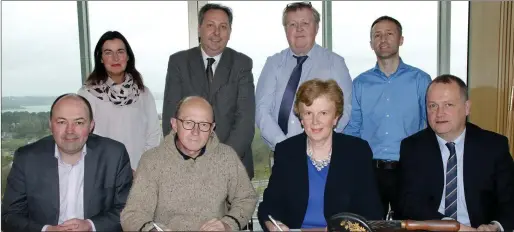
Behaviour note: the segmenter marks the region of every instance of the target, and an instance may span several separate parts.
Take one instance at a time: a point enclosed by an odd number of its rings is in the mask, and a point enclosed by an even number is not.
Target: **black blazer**
[[[483,224],[488,224],[494,220],[499,221],[506,231],[514,229],[514,164],[508,148],[508,141],[506,137],[480,128],[472,123],[467,123],[464,145],[464,168],[463,173],[466,203],[472,227],[477,227]],[[417,220],[440,219],[446,217],[438,212],[444,186],[444,174],[442,158],[435,132],[431,129],[427,128],[403,140],[401,144],[400,155],[401,187],[400,206],[405,218]]]
[[[200,96],[206,99],[213,107],[216,124],[215,131],[221,142],[230,146],[235,150],[243,163],[250,178],[253,179],[254,171],[251,145],[254,137],[255,129],[255,89],[252,71],[253,64],[252,59],[244,54],[227,47],[223,52],[216,69],[212,83],[208,81],[200,47],[196,47],[188,50],[181,51],[171,55],[169,59],[164,92],[164,98],[162,119],[163,135],[168,135],[171,130],[170,119],[175,116],[176,109],[180,100],[189,96]]]
[[[51,135],[36,142],[20,148],[15,152],[11,170],[7,179],[7,185],[2,202],[2,231],[41,231],[44,225],[57,225],[59,216],[60,203],[59,188],[58,162],[54,155],[55,149],[55,143]],[[120,212],[124,208],[132,183],[132,171],[127,151],[122,143],[106,138],[91,134],[87,141],[87,153],[85,157],[84,176],[84,218],[92,220],[97,231],[121,231],[120,220]]]
[[[372,152],[367,142],[359,138],[334,132],[332,139],[332,155],[325,187],[324,198],[324,214],[326,221],[335,214],[343,212],[350,212],[360,215],[369,220],[377,220],[382,218],[382,208],[372,166]],[[307,208],[309,193],[308,172],[306,148],[307,134],[302,133],[277,144],[274,156],[274,164],[268,186],[264,192],[263,199],[258,208],[258,218],[263,229],[267,230],[264,222],[269,220],[268,214],[291,228],[301,228]]]

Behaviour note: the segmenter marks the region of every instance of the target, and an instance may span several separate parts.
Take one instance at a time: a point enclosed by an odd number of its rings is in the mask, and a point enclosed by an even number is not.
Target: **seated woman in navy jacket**
[[[263,199],[258,208],[258,217],[263,230],[278,230],[269,219],[269,214],[275,219],[283,230],[312,228],[323,229],[327,227],[327,221],[332,215],[342,212],[348,212],[360,215],[369,220],[381,220],[382,209],[372,167],[372,152],[367,142],[359,138],[334,132],[333,129],[343,113],[343,92],[334,80],[323,81],[318,79],[314,79],[303,83],[298,89],[294,106],[294,112],[299,117],[305,133],[294,136],[276,145],[274,156],[275,160],[268,186],[264,192]]]

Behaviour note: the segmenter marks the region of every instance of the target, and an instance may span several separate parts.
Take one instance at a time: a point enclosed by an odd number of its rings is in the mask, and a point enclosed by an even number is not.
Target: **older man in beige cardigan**
[[[257,203],[258,196],[240,159],[232,148],[224,144],[220,143],[214,131],[213,113],[210,104],[204,99],[200,97],[188,97],[179,103],[176,117],[171,119],[172,131],[159,146],[146,152],[142,157],[137,169],[134,182],[125,207],[121,214],[121,224],[124,231],[138,231],[181,230],[225,231],[241,230],[248,222],[252,215]]]

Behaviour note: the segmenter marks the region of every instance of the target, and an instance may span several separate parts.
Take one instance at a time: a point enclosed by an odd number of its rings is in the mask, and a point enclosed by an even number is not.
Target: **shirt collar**
[[[197,160],[195,159],[201,156],[205,153],[206,149],[206,145],[201,149],[200,153],[197,157],[193,158],[189,156],[188,156],[181,151],[178,147],[177,145],[178,137],[179,136],[175,136],[174,140],[176,148],[179,153],[184,159],[184,160],[188,160],[190,159]]]
[[[400,70],[407,68],[407,66],[403,61],[401,57],[399,59],[399,64],[397,70],[394,72],[396,73]],[[375,72],[382,73],[378,64],[378,60],[372,70]]]
[[[61,160],[61,153],[59,151],[57,144],[55,144],[54,153],[54,157],[58,159],[59,160]],[[86,144],[84,144],[81,154],[81,159],[83,159],[87,153],[87,149]]]
[[[220,60],[223,53],[221,53],[213,57],[210,56],[206,54],[202,47],[200,46],[201,51],[202,55],[203,61],[206,62],[206,59],[209,58],[214,58],[215,60],[216,61],[212,64],[217,64]]]
[[[306,55],[306,56],[311,57],[312,57],[312,55],[319,46],[317,43],[314,43],[313,47],[312,47]],[[293,49],[289,48],[290,56],[298,56],[291,50]]]
[[[437,140],[440,146],[446,146],[446,143],[450,142],[454,142],[456,147],[460,145],[464,142],[466,131],[466,127],[463,132],[453,141],[447,141],[445,140],[441,137],[436,134]]]

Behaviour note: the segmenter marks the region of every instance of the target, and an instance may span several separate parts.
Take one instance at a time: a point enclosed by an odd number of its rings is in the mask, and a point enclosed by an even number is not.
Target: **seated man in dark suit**
[[[509,153],[508,142],[506,137],[480,128],[472,123],[466,122],[466,117],[469,113],[471,103],[468,99],[467,88],[464,82],[457,77],[450,75],[443,75],[438,77],[429,85],[427,95],[427,106],[429,127],[403,140],[401,144],[400,155],[401,187],[401,201],[402,215],[409,219],[421,220],[442,219],[453,219],[461,223],[461,230],[478,230],[483,231],[510,230],[514,229],[514,166],[512,157]]]
[[[91,107],[85,98],[74,94],[66,94],[57,98],[51,107],[49,123],[52,135],[41,139],[31,144],[21,147],[15,152],[11,170],[7,179],[7,184],[2,203],[2,211],[1,222],[3,231],[120,231],[120,212],[124,208],[128,194],[132,184],[132,171],[127,151],[122,143],[106,138],[90,134],[94,126],[93,117]]]
[[[208,3],[201,8],[198,14],[199,23],[198,27],[200,46],[172,54],[169,59],[164,94],[162,125],[164,138],[171,132],[170,119],[175,115],[178,103],[182,99],[189,96],[200,96],[206,99],[213,106],[216,123],[215,130],[220,142],[231,146],[236,152],[243,163],[250,178],[253,178],[254,172],[251,146],[255,130],[255,89],[252,71],[252,59],[245,55],[226,46],[230,38],[233,15],[230,8],[217,4]]]

